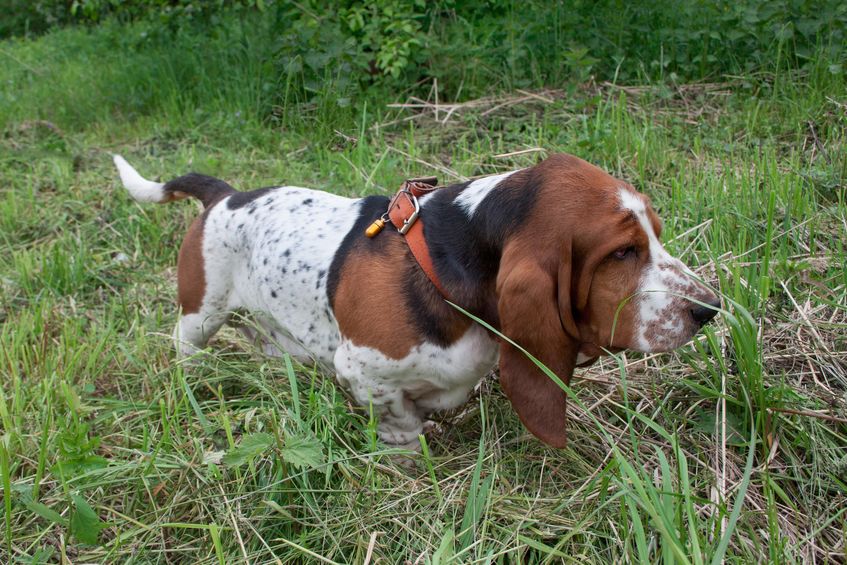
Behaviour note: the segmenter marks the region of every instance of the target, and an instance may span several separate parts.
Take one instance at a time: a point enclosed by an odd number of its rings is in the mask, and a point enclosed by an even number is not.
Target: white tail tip
[[[160,203],[166,201],[166,196],[163,188],[165,183],[159,183],[145,179],[120,155],[114,154],[113,159],[114,163],[118,170],[122,182],[124,186],[135,200],[141,202],[153,202]]]

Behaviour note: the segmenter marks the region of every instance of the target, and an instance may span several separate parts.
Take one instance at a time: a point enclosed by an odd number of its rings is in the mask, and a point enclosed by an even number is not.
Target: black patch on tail
[[[213,177],[196,173],[190,173],[167,182],[163,188],[166,194],[171,194],[175,192],[182,192],[200,200],[207,209],[221,199],[238,191],[224,181]]]

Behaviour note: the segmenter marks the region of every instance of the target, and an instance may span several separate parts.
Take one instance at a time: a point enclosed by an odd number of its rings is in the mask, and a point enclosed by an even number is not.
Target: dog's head
[[[534,167],[515,173],[514,183],[533,185],[539,195],[530,219],[505,244],[497,278],[498,313],[502,332],[531,353],[567,383],[576,365],[611,351],[630,349],[645,352],[669,351],[687,342],[715,313],[721,302],[711,290],[694,280],[685,264],[669,255],[660,242],[661,224],[647,197],[637,192],[632,186],[573,156],[554,155]],[[501,384],[525,426],[546,443],[559,448],[566,442],[565,394],[528,357],[506,342],[501,347],[500,364]]]

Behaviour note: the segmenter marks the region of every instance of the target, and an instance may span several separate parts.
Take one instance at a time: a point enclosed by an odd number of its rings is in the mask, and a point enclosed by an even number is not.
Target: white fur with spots
[[[378,435],[386,443],[416,447],[419,435],[423,433],[425,416],[433,412],[451,409],[464,404],[473,388],[497,363],[499,349],[497,343],[480,327],[474,325],[458,340],[445,348],[426,342],[414,347],[407,356],[400,360],[388,358],[379,351],[368,347],[357,346],[348,340],[343,340],[335,355],[335,367],[341,383],[348,388],[356,401],[363,406],[372,404],[379,417]]]
[[[621,188],[619,192],[622,207],[629,210],[635,215],[649,242],[649,259],[641,277],[636,296],[633,302],[638,311],[634,349],[645,352],[669,351],[687,342],[699,329],[690,312],[694,304],[687,297],[706,302],[712,302],[717,299],[712,292],[692,278],[692,272],[682,261],[671,256],[660,242],[648,216],[645,202],[640,196],[625,188]]]
[[[208,210],[203,229],[202,249],[206,289],[199,312],[182,315],[173,334],[179,356],[189,356],[199,352],[234,312],[246,312],[256,323],[255,327],[245,326],[241,330],[271,355],[280,355],[284,350],[302,362],[314,361],[327,369],[335,369],[340,383],[349,389],[355,400],[365,407],[371,403],[379,416],[378,431],[380,438],[387,443],[415,447],[427,413],[460,406],[478,381],[497,364],[498,346],[481,328],[473,326],[458,340],[446,348],[423,342],[402,359],[390,359],[376,349],[358,346],[342,337],[327,297],[327,278],[336,253],[358,217],[362,200],[294,186],[285,186],[268,190],[240,207],[230,209],[230,195]],[[115,158],[123,182],[138,201],[163,201],[162,184],[145,180],[123,158]],[[490,190],[474,195],[477,205]]]
[[[186,339],[185,326],[196,326],[195,318],[206,320],[213,334],[223,321],[218,318],[236,310],[246,310],[256,318],[272,345],[275,341],[301,359],[309,357],[331,368],[334,353],[340,341],[337,323],[328,303],[326,285],[330,267],[336,252],[358,216],[360,201],[300,187],[286,186],[270,190],[238,208],[230,209],[229,196],[210,209],[204,225],[203,243],[206,289],[200,313],[184,316],[180,323],[181,337]],[[209,335],[203,335],[199,341],[204,344]]]

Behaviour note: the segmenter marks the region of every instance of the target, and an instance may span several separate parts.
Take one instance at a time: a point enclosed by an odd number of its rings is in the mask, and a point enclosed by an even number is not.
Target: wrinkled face
[[[587,294],[577,312],[577,322],[583,344],[581,352],[588,357],[602,354],[601,347],[614,350],[629,349],[645,352],[669,351],[686,343],[715,313],[721,302],[714,293],[694,279],[689,269],[665,250],[660,241],[661,223],[645,197],[625,185],[618,190],[615,210],[610,216],[617,225],[608,232],[616,234],[597,245],[595,258],[586,265],[586,271],[581,275]]]
[[[678,260],[671,257],[660,243],[661,225],[648,200],[628,185],[575,156],[555,154],[535,166],[515,174],[510,185],[502,188],[535,192],[539,206],[504,245],[496,281],[497,312],[501,331],[524,349],[520,349],[503,340],[500,349],[500,383],[518,415],[529,430],[552,447],[564,447],[567,435],[566,394],[523,353],[528,351],[568,384],[576,365],[585,364],[609,351],[628,349],[650,352],[668,351],[687,342],[716,311],[699,303],[719,306],[718,296],[691,278],[689,270]]]

